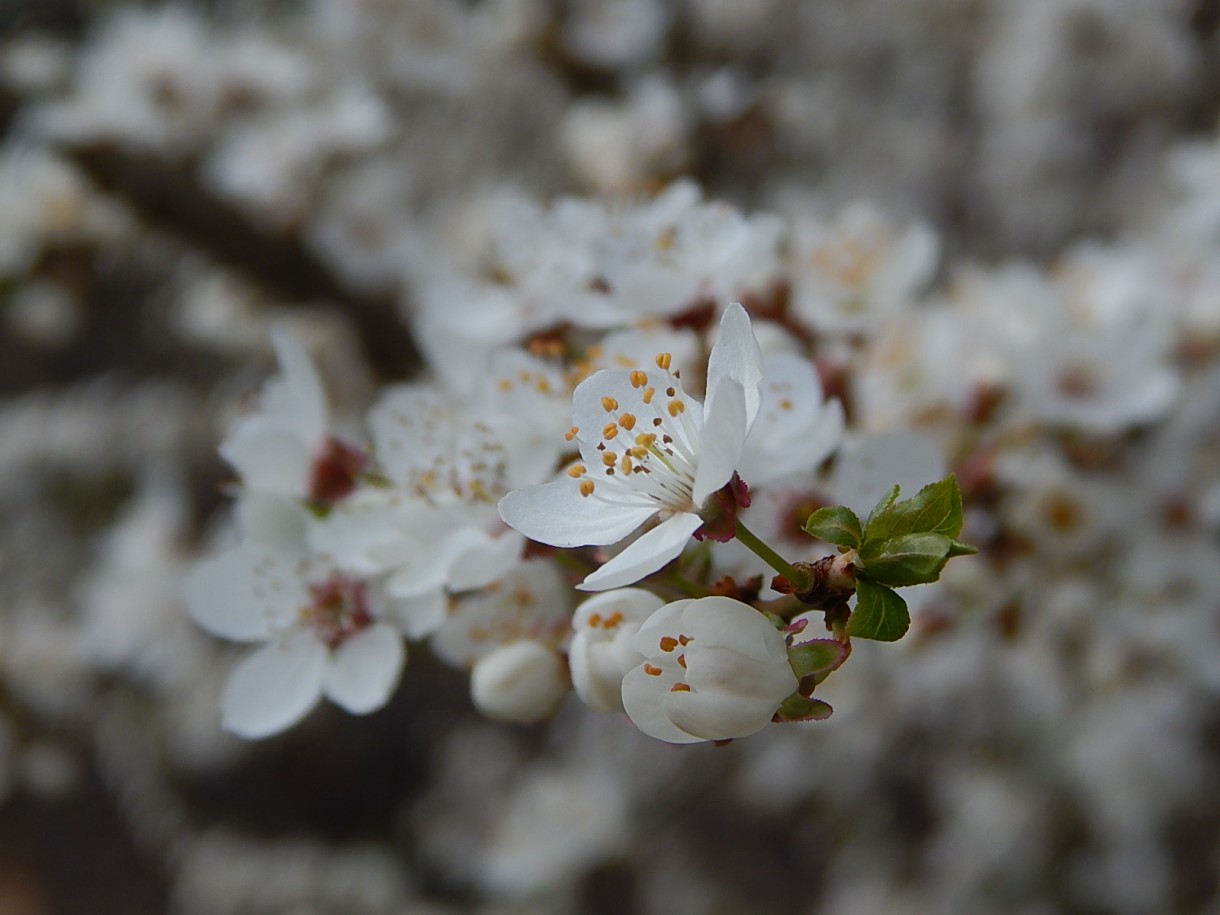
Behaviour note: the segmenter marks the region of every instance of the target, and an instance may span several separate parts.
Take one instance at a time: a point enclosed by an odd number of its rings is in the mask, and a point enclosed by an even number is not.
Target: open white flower
[[[628,716],[645,734],[671,743],[687,743],[747,736],[765,727],[783,701],[797,689],[798,681],[789,662],[785,638],[760,611],[730,598],[717,596],[676,601],[660,608],[641,626],[632,643],[647,660],[627,674],[622,683],[622,700]]]
[[[680,554],[692,534],[702,525],[701,508],[708,497],[729,482],[740,461],[747,434],[758,411],[761,355],[744,308],[735,303],[726,310],[709,362],[705,405],[686,394],[666,352],[657,356],[656,369],[604,370],[583,381],[573,394],[573,427],[568,436],[578,444],[582,461],[571,466],[564,479],[508,493],[498,504],[503,521],[535,541],[562,547],[615,544],[655,517],[661,521],[578,585],[583,590],[604,590],[630,584],[657,570]]]
[[[265,642],[232,670],[221,697],[222,723],[227,730],[246,738],[264,738],[290,727],[306,715],[323,695],[353,714],[365,714],[383,706],[397,682],[406,659],[402,639],[392,625],[377,621],[367,583],[338,572],[326,562],[277,551],[249,547],[225,552],[200,563],[188,578],[184,591],[191,616],[204,629],[217,636],[243,642]]]

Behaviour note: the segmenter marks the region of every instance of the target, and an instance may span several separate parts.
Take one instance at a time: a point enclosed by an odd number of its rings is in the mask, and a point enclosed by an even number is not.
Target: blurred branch
[[[360,336],[366,356],[383,380],[401,379],[417,372],[423,362],[413,339],[397,315],[391,295],[369,295],[350,288],[295,238],[274,235],[254,226],[238,208],[217,197],[191,177],[154,156],[124,151],[100,144],[64,149],[64,154],[74,161],[99,188],[119,196],[157,226],[199,247],[224,264],[243,273],[266,288],[292,302],[326,300],[336,303],[347,313]]]

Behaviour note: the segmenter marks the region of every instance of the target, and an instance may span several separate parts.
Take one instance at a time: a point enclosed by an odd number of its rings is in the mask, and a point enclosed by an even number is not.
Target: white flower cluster
[[[258,409],[235,424],[220,452],[240,476],[237,545],[201,563],[186,584],[193,619],[216,636],[263,644],[232,673],[222,699],[224,725],[244,737],[266,737],[300,720],[323,695],[354,714],[384,706],[406,661],[403,640],[430,639],[439,657],[472,668],[471,692],[476,705],[493,718],[531,722],[554,712],[572,680],[589,705],[626,711],[646,733],[676,742],[744,736],[763,727],[797,686],[783,633],[750,605],[722,596],[671,604],[638,589],[609,593],[610,603],[575,607],[563,571],[538,547],[614,546],[645,525],[648,530],[585,577],[578,588],[603,591],[637,583],[683,555],[698,552],[709,582],[733,567],[704,541],[705,503],[746,468],[762,488],[779,480],[809,479],[838,443],[844,420],[838,401],[825,401],[812,363],[788,351],[763,356],[743,306],[726,306],[706,363],[703,404],[686,389],[672,351],[695,353],[709,342],[706,333],[659,326],[585,338],[537,337],[534,351],[503,346],[492,353],[472,390],[461,394],[440,381],[420,381],[386,390],[368,415],[369,446],[332,435],[321,379],[300,343],[283,332],[275,338],[282,373],[266,385]],[[702,276],[684,257],[657,258],[668,236],[628,240],[697,290]],[[641,354],[658,341],[676,344],[645,361]],[[684,191],[693,223],[707,211]],[[674,725],[659,725],[658,714],[676,702]],[[641,596],[656,603],[647,619],[637,616]]]

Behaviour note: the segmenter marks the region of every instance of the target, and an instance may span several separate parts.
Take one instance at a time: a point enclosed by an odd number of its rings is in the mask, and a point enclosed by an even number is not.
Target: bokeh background
[[[1210,0],[607,0],[240,0],[188,3],[0,0],[0,911],[6,913],[961,913],[1220,913],[1220,139],[1220,6]],[[972,538],[984,549],[918,603],[914,631],[901,645],[862,645],[830,685],[831,721],[771,728],[727,747],[669,748],[570,700],[553,721],[522,729],[485,722],[469,708],[466,677],[415,650],[392,705],[362,719],[325,707],[285,736],[249,745],[220,731],[216,700],[234,651],[192,628],[181,607],[181,577],[229,523],[219,436],[272,368],[267,328],[285,320],[312,342],[339,413],[356,418],[382,385],[429,370],[415,321],[442,281],[481,270],[491,216],[508,197],[546,203],[565,193],[635,201],[686,175],[712,198],[847,238],[856,206],[871,205],[880,234],[916,226],[938,239],[933,266],[897,282],[851,331],[810,325],[813,343],[841,366],[856,430],[919,429],[964,482]]]

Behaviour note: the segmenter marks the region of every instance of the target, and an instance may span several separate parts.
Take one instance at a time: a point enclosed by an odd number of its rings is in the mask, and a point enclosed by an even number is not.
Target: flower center
[[[309,587],[311,603],[301,609],[302,621],[312,629],[319,640],[331,648],[335,648],[360,631],[371,625],[373,620],[368,608],[367,585],[363,582],[334,574],[322,582]]]
[[[569,468],[568,475],[579,482],[580,493],[587,498],[598,492],[609,501],[618,503],[643,501],[657,505],[664,512],[691,512],[699,510],[692,499],[700,434],[697,422],[689,411],[677,371],[670,372],[671,354],[662,352],[655,358],[660,373],[632,370],[628,376],[634,402],[623,405],[613,396],[602,396],[601,405],[606,415],[595,449],[600,453],[600,465],[592,469],[579,463]],[[581,434],[574,426],[566,435],[569,441]],[[593,438],[587,435],[580,437],[586,442]]]
[[[367,459],[365,452],[333,436],[329,436],[320,443],[313,458],[308,489],[309,498],[316,503],[328,506],[345,497],[355,490],[359,474]]]

